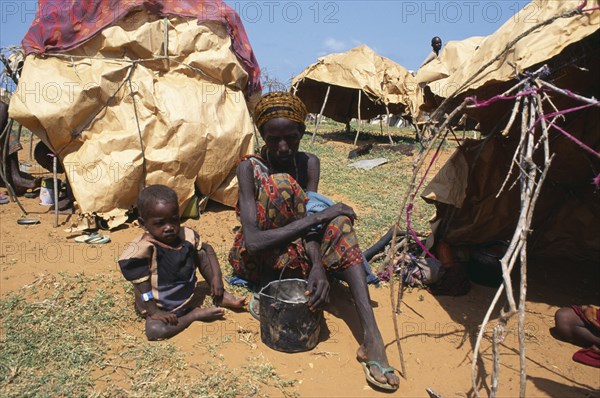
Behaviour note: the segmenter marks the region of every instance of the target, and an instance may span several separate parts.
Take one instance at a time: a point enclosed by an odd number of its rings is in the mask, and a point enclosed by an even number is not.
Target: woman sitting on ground
[[[338,203],[314,214],[306,215],[307,191],[317,192],[320,175],[320,162],[315,155],[299,151],[299,145],[305,130],[306,107],[299,98],[287,92],[276,92],[265,95],[257,105],[254,118],[261,135],[266,144],[260,155],[242,161],[237,170],[239,189],[239,214],[242,226],[236,236],[229,259],[237,275],[261,286],[280,277],[287,278],[301,277],[307,279],[309,300],[308,305],[311,310],[317,310],[328,304],[329,286],[326,272],[333,271],[339,273],[348,284],[355,302],[363,332],[364,339],[356,355],[363,366],[368,381],[381,388],[392,390],[398,389],[399,380],[388,363],[381,334],[377,326],[372,308],[363,265],[363,257],[352,225],[356,216],[352,208],[342,203]]]

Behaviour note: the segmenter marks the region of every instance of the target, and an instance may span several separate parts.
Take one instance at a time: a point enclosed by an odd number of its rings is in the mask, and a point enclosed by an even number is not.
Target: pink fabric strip
[[[538,89],[531,89],[529,90],[520,92],[514,95],[509,96],[501,95],[503,94],[497,95],[492,97],[487,100],[480,102],[478,102],[476,97],[468,97],[473,103],[476,108],[488,106],[491,104],[501,100],[508,100],[515,99],[519,97],[532,94],[538,91]]]
[[[407,205],[406,212],[406,218],[407,228],[409,232],[416,242],[426,254],[428,256],[436,260],[436,258],[421,242],[411,225],[411,215],[414,205],[413,203]],[[419,191],[424,181],[436,159],[439,154],[442,144],[448,132],[446,132],[434,154],[428,166],[415,191],[415,193]]]
[[[543,115],[538,118],[534,124],[530,129],[530,131],[541,122],[542,119],[549,121],[549,119],[555,116],[562,115],[584,109],[594,106],[598,106],[599,102],[593,104],[588,104],[559,111]],[[554,128],[563,134],[572,141],[588,152],[597,157],[600,158],[600,153],[599,153],[560,127],[550,121],[550,126]]]
[[[591,154],[599,158],[600,158],[600,154],[593,149],[588,146],[566,131],[560,127],[554,124],[551,124],[552,128],[553,127],[562,133],[578,145]]]

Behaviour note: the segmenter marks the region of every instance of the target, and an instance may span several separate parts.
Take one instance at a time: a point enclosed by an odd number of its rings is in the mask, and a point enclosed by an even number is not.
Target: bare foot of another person
[[[18,176],[13,175],[10,182],[11,182],[17,196],[21,196],[31,189],[32,190],[36,188],[40,185],[38,180],[31,178],[33,177],[27,178],[23,178],[19,173]]]
[[[190,313],[195,321],[210,321],[225,317],[224,316],[225,312],[223,308],[216,307],[206,308],[202,308],[198,307],[193,309]]]
[[[34,189],[40,186],[41,180],[39,179],[35,179],[27,173],[21,172],[19,168],[18,156],[16,152],[12,154],[7,156],[6,170],[8,175],[9,180],[17,196],[21,196],[30,189]]]
[[[390,367],[388,362],[382,345],[381,349],[372,349],[372,355],[368,355],[365,341],[365,345],[360,346],[357,352],[357,360],[366,366],[371,378],[365,373],[367,380],[376,386],[388,390],[396,390],[399,385],[399,377],[394,372],[393,368]]]
[[[226,291],[225,291],[223,296],[222,305],[225,307],[233,309],[240,309],[244,308],[247,304],[247,302],[246,298],[239,298],[239,299],[235,297],[230,293]]]

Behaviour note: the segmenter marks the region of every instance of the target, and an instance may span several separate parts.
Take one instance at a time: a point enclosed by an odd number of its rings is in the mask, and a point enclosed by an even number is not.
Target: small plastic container
[[[46,178],[42,180],[40,190],[40,194],[39,196],[41,205],[48,206],[54,205],[54,182],[53,178]],[[58,190],[61,185],[61,180],[57,179]]]

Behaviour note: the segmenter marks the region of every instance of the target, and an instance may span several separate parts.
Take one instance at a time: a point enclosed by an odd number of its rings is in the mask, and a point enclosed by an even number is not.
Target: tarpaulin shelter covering
[[[484,40],[471,60],[447,79],[458,87],[443,111],[448,112],[468,95],[483,100],[501,94],[518,82],[516,73],[532,72],[546,64],[550,74],[540,77],[558,87],[588,98],[600,98],[600,11],[597,1],[589,2],[570,1],[560,2],[539,0],[531,3],[493,34]],[[454,246],[485,244],[490,241],[510,239],[516,225],[520,204],[516,172],[514,168],[505,190],[496,198],[508,173],[519,140],[520,122],[515,123],[505,136],[499,134],[508,122],[515,100],[472,107],[467,113],[481,123],[482,140],[468,140],[461,145],[422,193],[423,198],[435,204],[438,212],[432,223],[433,236]],[[528,254],[539,258],[583,260],[597,265],[600,257],[600,194],[593,181],[600,172],[600,157],[586,150],[555,128],[551,128],[549,146],[554,156],[533,214],[531,237],[528,244]],[[598,105],[572,112],[555,119],[555,124],[598,153],[600,149],[600,113]],[[583,104],[574,97],[547,90],[542,93],[553,101],[544,103],[544,113],[575,108]],[[473,79],[468,78],[488,62],[492,64]],[[533,160],[541,164],[544,160],[541,154],[534,154]],[[527,35],[527,29],[550,20]],[[520,37],[516,43],[503,53],[503,48]]]
[[[329,86],[330,88],[329,99],[326,103],[322,114],[339,122],[345,123],[358,116],[359,91],[361,92],[360,113],[361,119],[369,119],[379,115],[387,113],[386,106],[390,113],[401,114],[405,112],[410,86],[413,81],[412,75],[403,67],[388,59],[377,54],[367,46],[361,45],[343,53],[335,53],[319,58],[318,62],[308,67],[292,79],[292,89],[305,103],[309,112],[319,114],[323,104]]]
[[[134,1],[62,2],[41,0],[33,23],[22,42],[26,58],[19,84],[10,104],[10,116],[38,135],[58,156],[64,165],[77,202],[83,213],[95,213],[109,219],[113,226],[124,221],[124,213],[132,206],[142,186],[159,183],[170,186],[177,192],[182,210],[193,196],[196,186],[202,194],[228,205],[234,205],[237,199],[235,168],[239,158],[252,151],[253,128],[247,101],[261,93],[260,71],[239,16],[222,1]]]

